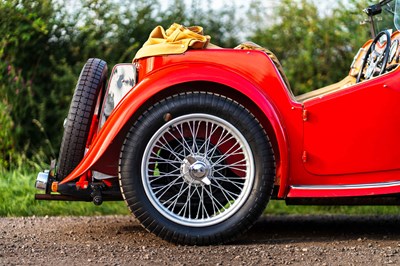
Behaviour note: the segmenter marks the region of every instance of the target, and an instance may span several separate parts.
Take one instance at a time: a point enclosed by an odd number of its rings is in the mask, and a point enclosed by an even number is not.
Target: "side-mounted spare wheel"
[[[91,127],[96,105],[98,102],[99,93],[103,90],[107,77],[107,65],[105,61],[95,58],[90,58],[84,66],[79,77],[74,93],[66,121],[64,127],[65,127],[59,154],[57,169],[57,179],[60,180],[64,179],[81,161],[84,155],[89,133]]]
[[[122,147],[120,162],[120,183],[123,196],[129,208],[145,228],[160,237],[173,243],[195,245],[206,245],[227,242],[249,229],[263,211],[271,196],[275,177],[275,165],[273,153],[268,137],[258,121],[248,110],[238,103],[220,95],[196,92],[171,96],[157,103],[144,112],[132,126]]]

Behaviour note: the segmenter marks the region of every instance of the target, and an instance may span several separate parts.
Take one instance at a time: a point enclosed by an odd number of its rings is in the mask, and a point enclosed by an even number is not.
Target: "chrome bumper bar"
[[[45,172],[39,172],[37,176],[36,182],[35,183],[35,187],[38,189],[48,191],[49,179],[50,171],[48,170],[43,171]]]

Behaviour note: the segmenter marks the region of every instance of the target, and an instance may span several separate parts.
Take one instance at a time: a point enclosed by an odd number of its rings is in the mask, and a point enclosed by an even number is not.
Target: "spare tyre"
[[[78,165],[84,156],[90,130],[100,91],[104,88],[107,77],[107,65],[105,61],[97,58],[90,58],[84,66],[80,74],[74,93],[64,127],[64,131],[58,159],[57,172],[56,180],[62,180]]]

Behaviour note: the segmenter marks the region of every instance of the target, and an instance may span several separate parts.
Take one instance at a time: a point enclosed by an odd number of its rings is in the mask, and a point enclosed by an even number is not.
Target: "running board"
[[[344,185],[300,185],[296,186],[296,185],[291,186],[288,194],[286,198],[324,198],[347,197],[355,197],[387,195],[400,194],[400,181],[395,181],[391,182],[371,183],[366,184]]]

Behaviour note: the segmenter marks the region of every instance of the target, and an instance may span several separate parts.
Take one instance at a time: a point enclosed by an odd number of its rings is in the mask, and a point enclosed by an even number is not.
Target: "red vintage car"
[[[36,183],[37,188],[45,190],[45,194],[37,194],[35,198],[43,200],[84,200],[100,204],[105,200],[124,200],[133,214],[147,230],[168,241],[181,244],[204,245],[227,242],[245,232],[260,216],[271,198],[285,200],[287,204],[399,204],[400,182],[400,104],[400,32],[393,29],[384,30],[366,42],[356,55],[348,76],[338,83],[298,96],[293,95],[278,61],[268,51],[248,42],[237,49],[218,48],[210,45],[208,36],[202,35],[200,27],[186,28],[175,24],[165,32],[160,26],[154,30],[145,46],[139,51],[132,64],[119,64],[114,67],[108,80],[106,63],[99,59],[89,59],[81,72],[67,117],[57,165],[53,162],[49,171],[39,173]],[[375,35],[374,16],[381,13],[394,14],[395,25],[398,25],[399,0],[384,0],[365,9]]]

